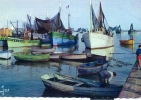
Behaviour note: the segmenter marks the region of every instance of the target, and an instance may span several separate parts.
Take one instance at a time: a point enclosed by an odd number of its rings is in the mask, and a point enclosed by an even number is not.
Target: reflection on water
[[[0,65],[8,66],[12,65],[12,60],[10,59],[6,60],[4,59],[0,59]]]
[[[12,57],[12,58],[8,60],[1,60],[0,58],[0,74],[1,72],[0,79],[0,85],[6,85],[10,90],[11,91],[4,95],[7,97],[11,96],[14,97],[64,97],[78,97],[76,96],[56,91],[56,90],[45,89],[40,77],[45,74],[54,73],[60,73],[65,75],[69,75],[75,77],[79,77],[93,80],[98,81],[98,75],[78,76],[78,72],[76,68],[77,65],[81,64],[81,62],[69,61],[62,60],[59,62],[50,61],[46,62],[20,62],[15,60],[13,56]],[[115,34],[114,37],[115,46],[113,47],[108,48],[104,49],[95,49],[91,50],[89,49],[85,49],[85,45],[80,40],[79,42],[79,46],[60,46],[56,48],[57,53],[58,52],[62,52],[80,54],[84,51],[88,53],[105,56],[107,56],[107,58],[112,57],[121,61],[125,62],[132,63],[132,65],[127,65],[127,66],[123,64],[122,65],[123,66],[117,66],[118,64],[122,64],[116,61],[112,60],[110,64],[113,65],[108,67],[108,70],[113,71],[117,73],[116,77],[112,79],[110,83],[119,85],[123,85],[125,82],[136,60],[136,55],[131,52],[135,52],[138,47],[138,44],[134,44],[133,47],[125,47],[119,44],[119,39],[124,39],[129,38],[128,33],[121,33],[120,36],[116,37],[119,34]],[[16,52],[30,52],[31,47],[21,47],[19,48],[7,48],[9,49],[13,49],[15,53]],[[140,33],[134,36],[136,43],[140,43],[140,39],[141,35]],[[13,64],[12,65],[12,66],[5,67],[5,66]],[[0,48],[1,51],[5,48]],[[126,50],[129,49],[131,48],[134,50]],[[31,87],[29,88],[24,88],[26,87]],[[112,54],[109,53],[114,53]]]
[[[25,66],[38,67],[48,67],[49,69],[50,65],[49,67],[49,62],[27,62],[19,61],[15,61],[15,63],[13,64],[20,66]]]
[[[86,48],[84,52],[93,54],[97,55],[106,56],[107,61],[111,56],[112,58],[112,54],[114,51],[114,47],[108,47],[110,48],[100,49],[88,49]]]
[[[61,52],[68,53],[72,53],[77,49],[76,45],[68,45],[66,46],[56,46],[56,48],[55,52]]]
[[[126,45],[120,44],[120,46],[128,49],[133,50],[134,49],[134,45]]]
[[[17,48],[7,48],[10,50],[14,50],[14,53],[21,52],[29,52],[31,49],[31,47],[19,47]]]
[[[77,96],[73,94],[62,92],[56,90],[54,91],[53,89],[47,88],[44,91],[43,94],[41,95],[42,97],[80,97],[80,96]],[[82,96],[81,96],[82,97]]]

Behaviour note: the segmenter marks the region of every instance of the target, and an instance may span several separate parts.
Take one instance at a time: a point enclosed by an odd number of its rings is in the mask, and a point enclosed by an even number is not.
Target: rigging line
[[[115,45],[113,45],[120,48],[124,50],[130,52],[134,52],[129,50],[128,50],[122,47]]]

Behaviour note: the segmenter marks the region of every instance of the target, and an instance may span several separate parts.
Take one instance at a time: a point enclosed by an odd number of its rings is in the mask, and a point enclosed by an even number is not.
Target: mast
[[[8,27],[8,13],[7,15],[7,29]]]
[[[60,28],[60,20],[61,8],[61,0],[59,0],[60,3],[59,10],[58,23],[59,27],[57,28]]]
[[[91,0],[90,1],[90,33],[92,29],[92,4]]]
[[[69,5],[65,7],[67,8],[65,9],[68,9],[68,29],[70,29],[70,14]]]

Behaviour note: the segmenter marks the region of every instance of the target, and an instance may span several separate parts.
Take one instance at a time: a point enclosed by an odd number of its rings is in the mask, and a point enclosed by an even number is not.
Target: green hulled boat
[[[49,52],[48,54],[39,54],[25,53],[15,53],[14,56],[15,59],[19,61],[48,61],[50,57],[50,56]]]
[[[8,45],[8,47],[20,47],[33,46],[39,46],[40,44],[40,40],[28,40],[15,38],[8,37],[7,41]]]

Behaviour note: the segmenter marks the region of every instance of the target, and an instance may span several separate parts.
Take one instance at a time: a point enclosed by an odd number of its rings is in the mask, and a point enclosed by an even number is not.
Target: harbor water
[[[2,89],[4,88],[9,90],[3,94],[0,92],[0,96],[3,97],[77,97],[77,96],[56,91],[45,89],[45,87],[42,82],[40,77],[45,74],[54,73],[59,73],[72,76],[74,77],[78,77],[78,73],[76,67],[76,66],[80,64],[80,62],[68,61],[61,60],[60,62],[55,61],[41,62],[22,62],[16,61],[14,57],[12,55],[12,58],[8,60],[4,60],[0,59],[0,74],[1,72],[0,79],[0,91],[4,90]],[[57,53],[58,52],[62,52],[80,54],[85,52],[89,53],[102,54],[107,56],[107,60],[110,56],[111,60],[109,61],[110,65],[107,70],[114,71],[117,73],[117,76],[111,80],[111,83],[114,84],[120,85],[124,85],[125,82],[136,60],[136,53],[135,55],[136,50],[141,42],[141,33],[139,32],[135,32],[137,33],[133,34],[133,38],[135,39],[135,44],[133,45],[128,45],[126,46],[120,45],[119,40],[123,39],[123,40],[131,38],[127,32],[123,32],[120,34],[114,34],[114,47],[112,47],[105,49],[100,49],[92,50],[86,49],[84,44],[85,43],[81,42],[82,33],[79,33],[79,42],[77,45],[69,46],[60,46],[56,48]],[[31,47],[25,47],[21,48],[8,48],[9,50],[12,49],[16,52],[26,52],[30,51]],[[87,75],[82,77],[84,78],[98,81],[98,75]],[[3,50],[2,46],[0,49]],[[78,97],[82,97],[84,96],[80,96]]]

